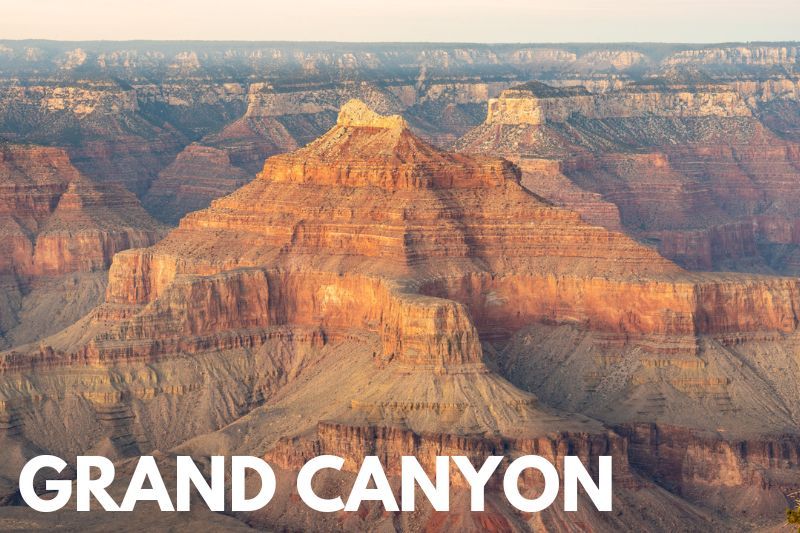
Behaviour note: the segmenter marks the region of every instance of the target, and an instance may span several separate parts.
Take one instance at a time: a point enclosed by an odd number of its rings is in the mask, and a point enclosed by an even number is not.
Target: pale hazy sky
[[[72,40],[109,39],[292,40],[510,42],[562,42],[635,41],[706,42],[758,40],[800,40],[800,0],[370,0],[0,0],[0,39],[42,38]]]

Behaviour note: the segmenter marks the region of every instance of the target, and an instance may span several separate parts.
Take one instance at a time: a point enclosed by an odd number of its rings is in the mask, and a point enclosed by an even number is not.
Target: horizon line
[[[156,39],[148,38],[118,39],[59,39],[32,37],[26,38],[6,38],[0,37],[0,42],[16,42],[20,43],[31,42],[72,43],[230,43],[253,44],[333,44],[356,45],[473,45],[494,46],[517,45],[700,45],[769,44],[776,45],[781,44],[800,45],[800,39],[776,40],[755,39],[751,40],[697,41],[449,41],[362,41],[330,40],[267,40],[229,39],[179,39],[163,38]]]

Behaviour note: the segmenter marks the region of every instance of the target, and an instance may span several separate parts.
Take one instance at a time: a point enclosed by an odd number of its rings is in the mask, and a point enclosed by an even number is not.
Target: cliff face
[[[163,229],[146,214],[134,196],[120,186],[111,184],[96,184],[86,178],[73,166],[64,150],[37,146],[3,145],[0,151],[0,216],[3,222],[3,258],[0,264],[0,274],[7,280],[8,294],[17,294],[17,298],[9,297],[2,306],[4,335],[13,338],[31,338],[23,330],[11,331],[21,324],[18,316],[27,306],[24,296],[32,290],[34,294],[43,293],[36,288],[42,284],[58,287],[55,293],[65,295],[75,290],[67,285],[41,280],[74,273],[103,271],[108,268],[115,253],[128,248],[151,245],[162,235]],[[34,319],[29,327],[44,327],[39,337],[66,325],[63,320],[44,326]],[[74,320],[89,310],[97,302],[90,298],[75,309]],[[87,294],[98,294],[92,287],[96,282],[93,276],[77,276],[76,280],[88,280]],[[52,309],[53,316],[59,313],[59,309]],[[38,297],[30,301],[32,306]]]
[[[439,146],[448,146],[482,122],[491,99],[490,114],[497,123],[562,121],[575,110],[593,118],[638,116],[644,113],[663,118],[744,117],[753,112],[773,131],[798,141],[796,47],[783,44],[746,45],[726,47],[678,45],[375,45],[339,44],[330,48],[311,43],[286,44],[262,43],[243,44],[155,43],[93,43],[3,42],[0,59],[0,137],[7,140],[65,147],[77,169],[96,181],[115,181],[136,193],[153,216],[171,224],[191,209],[203,207],[205,200],[176,208],[162,201],[169,194],[182,195],[168,170],[166,180],[158,177],[191,142],[225,151],[236,173],[256,174],[265,158],[306,145],[334,125],[338,109],[351,98],[361,99],[382,113],[402,113],[415,133]],[[529,79],[542,79],[573,91],[569,97],[539,96],[535,105],[522,93],[498,99],[500,92]],[[680,89],[671,91],[631,90],[632,82],[648,84],[665,78],[677,80]],[[202,165],[205,155],[192,148],[182,155],[182,165]],[[214,186],[197,193],[205,199],[232,191]],[[581,84],[602,97],[573,92]],[[689,81],[704,84],[699,93]]]
[[[80,171],[96,181],[113,181],[124,185],[133,192],[142,194],[155,175],[177,152],[184,141],[182,135],[171,126],[150,122],[139,107],[135,91],[110,81],[92,81],[82,80],[73,84],[55,83],[32,83],[21,86],[14,83],[0,83],[0,100],[3,104],[0,113],[0,136],[11,141],[60,146],[66,149],[72,162]]]
[[[792,263],[763,250],[777,243],[758,229],[758,217],[778,219],[791,226],[799,215],[794,206],[796,192],[789,184],[798,179],[797,144],[770,131],[758,117],[765,116],[763,101],[792,101],[791,80],[784,84],[737,83],[712,85],[658,82],[630,84],[617,89],[592,94],[580,87],[553,87],[534,82],[504,91],[500,98],[490,101],[486,122],[462,138],[456,145],[465,152],[501,153],[530,169],[524,182],[532,191],[581,213],[586,220],[617,228],[604,202],[616,205],[623,228],[634,236],[657,247],[659,252],[687,267],[702,270],[726,269],[792,273]],[[571,184],[553,188],[552,177],[542,177],[543,161],[549,161]]]
[[[45,452],[67,457],[90,453],[119,459],[163,450],[202,457],[215,454],[261,454],[280,466],[278,498],[265,512],[236,517],[263,528],[571,530],[588,524],[596,530],[738,530],[774,526],[781,520],[785,493],[797,488],[798,283],[792,278],[686,273],[653,249],[692,268],[800,272],[796,50],[791,45],[464,45],[105,43],[0,42],[0,138],[65,147],[3,146],[0,197],[0,342],[15,349],[0,354],[0,445],[8,451],[0,468],[0,502],[14,501],[18,471],[27,457]],[[576,453],[592,466],[596,455],[614,456],[615,513],[594,513],[582,498],[579,512],[522,516],[506,506],[492,484],[485,514],[468,513],[468,495],[456,474],[452,512],[387,515],[372,505],[345,516],[314,516],[297,502],[292,479],[304,458],[324,452],[348,457],[346,472],[320,479],[334,496],[352,480],[357,459],[370,452],[386,461],[395,487],[398,455],[416,454],[429,469],[434,454],[541,454],[555,460]],[[152,244],[161,230],[117,183],[139,194],[152,215],[180,226],[155,247],[117,252]],[[481,157],[437,150],[463,136],[458,146]],[[545,79],[552,87],[534,83],[502,92],[527,79]],[[524,491],[537,492],[540,480],[526,477]],[[86,528],[86,516],[63,520]],[[114,258],[107,285],[104,269]]]
[[[531,322],[571,323],[623,338],[743,334],[795,331],[798,284],[791,279],[691,276],[624,235],[581,223],[576,215],[554,207],[520,187],[518,169],[505,161],[440,152],[411,134],[401,117],[379,117],[357,101],[344,106],[336,126],[329,133],[297,152],[268,159],[256,180],[205,210],[185,217],[177,230],[155,248],[119,254],[111,268],[106,306],[101,315],[136,321],[117,330],[125,339],[167,336],[183,343],[170,328],[159,333],[159,320],[178,321],[189,335],[211,335],[236,327],[236,318],[252,303],[255,323],[245,320],[243,327],[294,324],[338,328],[354,325],[380,334],[387,354],[397,354],[401,360],[447,366],[449,361],[479,361],[473,321],[481,334],[494,338],[508,336]],[[99,361],[107,342],[99,339],[75,353]],[[239,289],[224,298],[223,285],[233,282]],[[378,301],[381,315],[358,303]],[[219,318],[197,321],[199,315]]]
[[[503,74],[511,70],[498,69],[497,65],[509,65],[528,74],[560,73],[586,76],[607,74],[630,75],[651,69],[691,66],[706,72],[728,72],[743,67],[745,72],[769,72],[768,67],[780,66],[791,72],[797,63],[798,47],[792,43],[735,43],[723,45],[707,45],[671,43],[539,44],[534,43],[483,45],[461,43],[443,44],[272,43],[268,42],[210,44],[186,42],[115,43],[111,42],[82,43],[35,41],[2,41],[0,57],[5,70],[14,74],[38,68],[40,72],[68,76],[87,72],[134,79],[156,74],[172,81],[194,76],[203,83],[201,74],[226,67],[243,78],[248,74],[273,70],[286,77],[323,78],[326,74],[340,77],[352,72],[360,72],[370,79],[376,71],[391,70],[402,73],[404,66],[412,65],[450,73],[466,71],[475,66],[493,66]],[[169,93],[179,97],[185,96],[174,90]]]
[[[677,52],[663,61],[664,65],[689,63],[702,64],[724,64],[762,65],[797,64],[800,54],[797,46],[783,46],[755,45],[753,46],[711,47],[701,50],[688,50]]]
[[[797,366],[785,365],[785,376],[751,376],[752,368],[782,362],[759,356],[767,338],[788,353],[797,334],[800,287],[796,279],[689,273],[621,233],[590,224],[523,188],[524,172],[506,160],[441,151],[415,136],[402,116],[381,116],[357,100],[344,105],[332,129],[303,149],[269,158],[254,181],[182,219],[178,227],[152,247],[124,251],[114,256],[104,303],[75,325],[39,343],[3,352],[0,379],[4,412],[19,442],[62,451],[59,427],[39,436],[36,403],[61,414],[65,408],[55,400],[68,372],[85,402],[67,416],[85,430],[69,450],[106,449],[121,456],[165,445],[193,455],[265,453],[282,467],[282,483],[288,482],[305,456],[325,451],[353,458],[369,450],[395,463],[398,454],[418,453],[428,465],[433,454],[447,451],[475,457],[492,450],[512,455],[535,452],[557,459],[570,452],[591,461],[598,454],[614,455],[621,515],[599,519],[600,529],[641,526],[639,508],[658,500],[647,516],[662,523],[699,523],[707,519],[702,507],[671,495],[629,467],[628,440],[589,417],[563,414],[540,404],[536,396],[620,425],[641,422],[641,397],[674,389],[658,421],[723,434],[760,433],[797,424],[798,411],[788,403]],[[264,512],[240,517],[251,523],[301,528],[319,517],[286,505],[289,499]],[[561,513],[523,519],[500,505],[486,519],[513,529],[555,528],[566,519]],[[554,354],[540,332],[561,327],[578,332]],[[707,398],[728,392],[732,410],[720,413]],[[373,527],[377,519],[368,512],[352,528]],[[750,522],[725,514],[719,520],[731,527]],[[185,411],[203,419],[196,423],[174,415]],[[526,477],[525,490],[535,492],[538,480]],[[717,364],[714,375],[702,375],[710,359]],[[680,482],[688,485],[695,473],[688,471]],[[187,440],[199,431],[210,432],[201,439]],[[36,389],[36,400],[18,391]],[[614,402],[601,400],[615,390]],[[597,515],[584,508],[586,521]]]
[[[494,124],[543,124],[555,122],[567,122],[573,113],[591,120],[638,117],[645,115],[675,118],[715,116],[720,117],[747,117],[753,115],[740,95],[732,89],[724,86],[702,88],[698,91],[696,87],[690,88],[673,87],[666,91],[650,90],[645,86],[625,89],[597,94],[591,94],[581,87],[556,88],[537,82],[532,82],[503,91],[499,99],[489,99],[487,121]]]
[[[9,223],[4,227],[12,236],[6,244],[10,246],[5,265],[6,271],[23,277],[79,271],[88,271],[108,268],[113,253],[133,246],[145,246],[153,243],[161,231],[160,226],[147,216],[134,196],[119,186],[111,184],[97,184],[86,178],[73,166],[64,150],[32,146],[4,145],[0,157],[2,186],[2,215]]]
[[[159,173],[158,177],[152,184],[143,200],[149,210],[161,219],[175,224],[186,213],[207,207],[213,199],[229,194],[247,182],[248,178],[247,172],[233,165],[227,152],[213,147],[193,144],[185,148],[169,166]]]

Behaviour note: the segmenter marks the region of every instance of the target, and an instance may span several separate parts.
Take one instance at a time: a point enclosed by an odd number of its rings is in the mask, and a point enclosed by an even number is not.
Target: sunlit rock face
[[[163,235],[164,229],[145,213],[135,196],[119,185],[96,183],[83,176],[73,165],[63,149],[30,145],[0,144],[0,215],[3,237],[1,244],[0,275],[3,279],[2,301],[0,305],[0,335],[5,346],[51,334],[75,321],[97,304],[105,285],[105,274],[115,253],[133,247],[150,246]]]
[[[263,455],[279,467],[280,490],[285,492],[300,464],[313,454],[332,453],[348,457],[348,468],[328,481],[339,485],[352,477],[354,459],[369,451],[393,465],[401,454],[415,454],[428,466],[436,454],[541,454],[556,460],[572,452],[592,463],[597,455],[614,456],[618,516],[582,511],[603,530],[642,526],[650,520],[674,524],[743,524],[741,516],[707,514],[693,497],[677,498],[652,481],[663,464],[635,423],[681,425],[698,455],[713,454],[719,437],[735,436],[753,444],[770,433],[785,433],[787,450],[796,444],[792,381],[758,372],[757,367],[782,364],[790,377],[800,374],[794,361],[800,284],[791,278],[689,273],[622,233],[584,222],[579,214],[554,205],[523,187],[524,170],[504,159],[439,150],[414,135],[402,117],[378,115],[361,101],[344,104],[332,129],[304,148],[267,159],[255,180],[187,217],[156,245],[115,254],[104,302],[76,324],[38,343],[3,352],[0,382],[10,439],[22,450],[48,449],[65,455],[91,449],[120,458],[159,448],[197,456],[225,453]],[[383,514],[371,511],[350,521],[316,515],[285,498],[266,510],[240,516],[250,524],[304,528],[322,524],[351,529],[375,527]],[[498,503],[484,519],[511,530],[554,529],[569,518],[556,507],[537,518],[522,518]],[[797,469],[791,462],[772,465],[756,495],[772,503]],[[656,440],[654,447],[686,467],[670,489],[678,492],[698,486],[693,458],[675,457],[673,440]],[[758,460],[735,454],[718,468],[733,475],[750,476]],[[476,528],[474,515],[451,513],[453,523]],[[413,519],[419,527],[439,521],[427,508]],[[636,459],[653,473],[649,478],[630,467],[632,441]],[[707,474],[709,487],[723,487],[727,474]],[[60,419],[45,432],[43,426],[42,411]],[[524,479],[527,494],[540,489],[537,478]],[[73,401],[58,400],[67,386],[79,396]],[[81,438],[62,438],[77,426]],[[760,521],[774,509],[765,503]],[[633,510],[648,507],[649,519]],[[710,441],[690,440],[711,432]],[[738,357],[752,358],[744,368]],[[730,410],[716,409],[727,400]]]
[[[249,177],[246,171],[233,165],[227,151],[198,144],[193,144],[186,147],[167,168],[160,172],[158,177],[152,184],[143,200],[150,211],[158,215],[160,219],[175,224],[186,213],[207,207],[213,199],[229,194],[247,182]]]
[[[534,81],[505,91],[490,103],[486,121],[456,143],[459,150],[471,153],[497,153],[516,161],[525,172],[522,182],[534,192],[581,213],[585,220],[613,228],[621,227],[639,239],[658,248],[659,252],[690,269],[794,273],[797,242],[769,231],[770,224],[779,219],[786,227],[794,226],[800,214],[797,210],[797,189],[789,185],[797,180],[800,147],[766,110],[775,97],[788,104],[795,100],[793,83],[689,83],[655,79],[593,94],[580,86],[552,87]],[[609,203],[617,208],[620,220],[614,219]],[[770,127],[785,131],[779,136]]]

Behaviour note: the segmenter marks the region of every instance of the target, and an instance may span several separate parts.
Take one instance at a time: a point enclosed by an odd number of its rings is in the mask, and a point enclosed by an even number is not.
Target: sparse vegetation
[[[798,525],[798,533],[800,533],[800,490],[790,494],[789,496],[794,502],[793,506],[786,509],[786,518],[788,523],[794,525]]]

